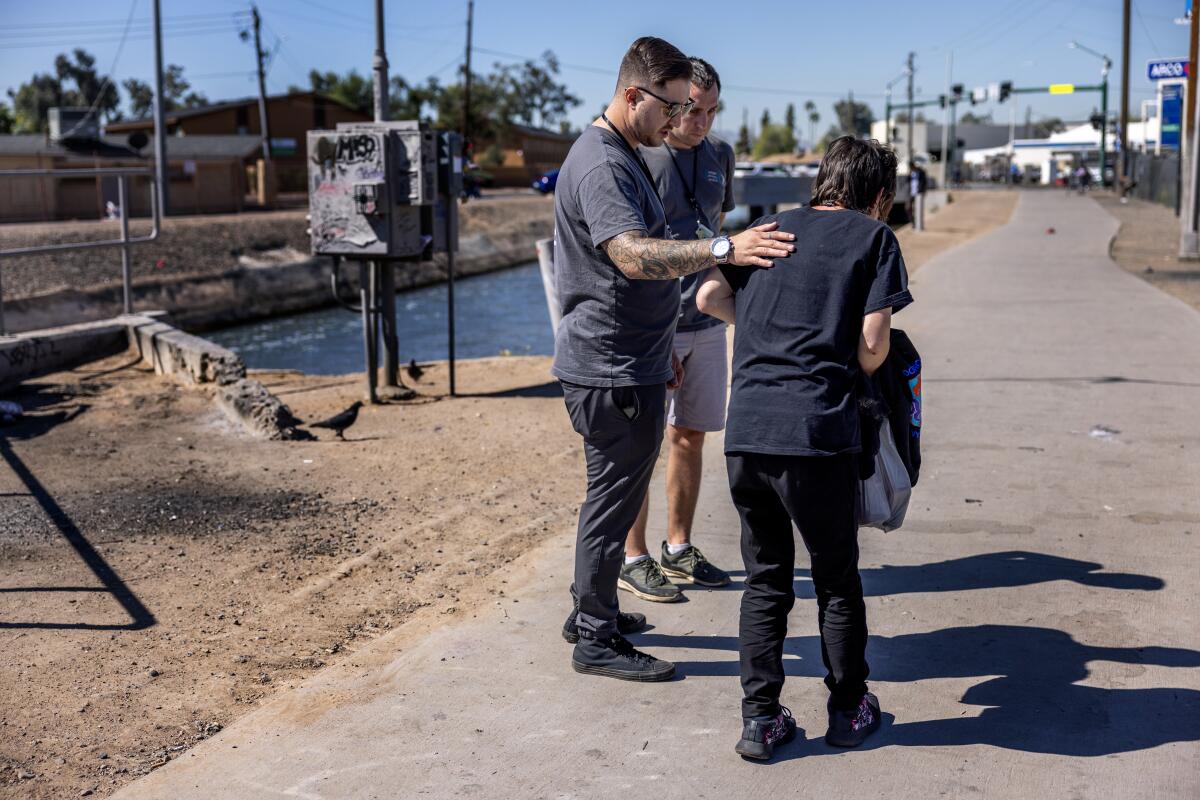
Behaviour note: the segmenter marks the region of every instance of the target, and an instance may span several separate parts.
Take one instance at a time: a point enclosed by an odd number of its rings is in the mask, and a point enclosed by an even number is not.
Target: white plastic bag
[[[880,446],[875,459],[875,474],[869,478],[861,481],[858,502],[860,526],[881,528],[884,532],[901,528],[910,499],[912,487],[908,473],[896,447],[889,422],[885,416],[880,422],[879,436]]]

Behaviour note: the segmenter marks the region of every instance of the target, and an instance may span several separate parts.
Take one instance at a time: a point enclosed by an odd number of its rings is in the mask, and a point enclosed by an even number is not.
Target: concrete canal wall
[[[332,305],[330,283],[334,263],[330,259],[309,257],[303,209],[296,211],[167,219],[161,241],[134,249],[134,308],[164,310],[176,324],[197,330]],[[9,259],[2,262],[6,322],[10,331],[28,331],[112,318],[122,313],[118,252],[111,249]],[[456,274],[466,277],[535,260],[535,241],[553,234],[552,198],[529,195],[513,195],[473,201],[464,205]],[[85,222],[0,227],[0,247],[100,238],[111,233],[103,223]],[[446,276],[445,257],[439,254],[432,262],[397,264],[397,288],[407,289],[444,281]],[[344,263],[340,284],[345,298],[357,293],[357,266]]]

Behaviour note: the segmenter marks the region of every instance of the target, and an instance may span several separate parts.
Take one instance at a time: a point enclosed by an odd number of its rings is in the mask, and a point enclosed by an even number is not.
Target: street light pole
[[[1080,44],[1076,41],[1072,41],[1067,44],[1071,49],[1079,49],[1102,60],[1103,65],[1101,74],[1102,80],[1100,85],[1102,109],[1101,110],[1102,122],[1100,130],[1100,184],[1105,185],[1105,175],[1107,167],[1107,156],[1106,152],[1107,140],[1108,105],[1108,77],[1112,64],[1111,59],[1106,55],[1098,52]]]

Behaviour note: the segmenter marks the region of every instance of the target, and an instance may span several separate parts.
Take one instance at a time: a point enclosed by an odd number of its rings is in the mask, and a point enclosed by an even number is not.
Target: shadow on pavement
[[[984,681],[969,688],[959,702],[979,708],[948,719],[901,722],[884,727],[865,747],[984,744],[1021,751],[1078,756],[1097,756],[1150,748],[1166,743],[1200,741],[1200,691],[1172,688],[1122,689],[1079,685],[1090,675],[1088,664],[1097,660],[1132,665],[1125,676],[1143,675],[1145,667],[1200,668],[1200,651],[1158,646],[1121,648],[1085,645],[1062,631],[1040,627],[981,625],[890,637],[870,636],[867,653],[874,681],[909,682],[938,678],[986,677]],[[788,637],[785,646],[785,669],[788,676],[821,679],[825,675],[818,636]],[[654,634],[631,637],[639,648],[702,648],[737,652],[737,637],[673,636]],[[685,678],[701,676],[738,676],[737,660],[675,662]],[[817,741],[812,743],[818,752],[838,752]],[[886,689],[880,703],[887,711]],[[669,658],[670,652],[655,652]]]
[[[877,568],[860,569],[865,596],[880,596],[924,592],[950,592],[994,588],[1008,588],[1064,580],[1096,587],[1154,592],[1163,588],[1166,583],[1158,577],[1128,573],[1103,572],[1103,564],[1026,551],[1004,551],[965,557],[927,564],[904,566],[883,565]],[[794,575],[801,581],[796,587],[796,596],[801,599],[815,599],[808,569],[797,568]],[[725,589],[742,590],[744,586],[744,570],[728,571],[734,579]],[[684,590],[702,588],[684,584]]]
[[[155,617],[141,602],[122,579],[85,537],[74,522],[11,447],[9,438],[0,435],[0,455],[77,554],[96,576],[103,588],[85,591],[104,591],[112,595],[131,618],[128,624],[110,624],[0,621],[0,629],[24,628],[62,630],[137,630],[149,627],[156,623]],[[31,438],[38,429],[39,421],[61,414],[75,416],[87,407],[81,407],[76,413],[66,412],[23,418],[18,429],[21,438]],[[73,587],[2,587],[0,592],[7,593],[53,591],[69,591]]]

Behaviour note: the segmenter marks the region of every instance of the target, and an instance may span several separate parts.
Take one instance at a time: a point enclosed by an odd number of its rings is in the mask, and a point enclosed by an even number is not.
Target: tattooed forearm
[[[610,258],[629,279],[663,280],[677,278],[698,272],[715,264],[708,242],[704,240],[679,241],[648,238],[644,232],[633,231],[620,234],[604,243],[603,247]]]

